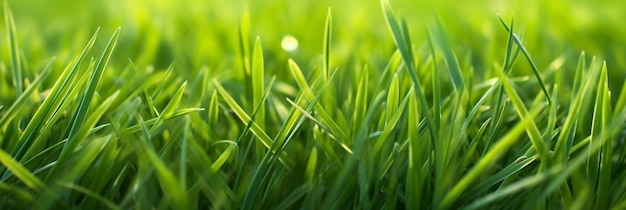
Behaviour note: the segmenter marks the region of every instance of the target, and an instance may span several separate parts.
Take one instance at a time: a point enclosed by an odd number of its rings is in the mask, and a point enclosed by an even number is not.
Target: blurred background
[[[367,65],[382,69],[395,49],[378,0],[297,0],[269,0],[265,1],[239,0],[226,1],[206,0],[94,0],[90,1],[68,0],[6,0],[16,19],[20,44],[30,69],[36,69],[54,55],[58,58],[61,67],[81,50],[91,35],[100,27],[98,46],[102,47],[110,35],[118,26],[122,26],[122,35],[112,65],[123,68],[130,60],[139,68],[151,65],[161,70],[173,63],[183,75],[205,67],[222,71],[232,70],[240,65],[237,57],[240,52],[239,27],[242,22],[250,21],[249,42],[258,36],[263,43],[267,70],[271,75],[275,69],[285,69],[287,58],[292,58],[305,67],[312,68],[319,64],[323,41],[324,23],[328,9],[332,7],[333,39],[332,46],[333,66],[343,68],[357,68]],[[518,0],[510,1],[488,0],[456,1],[450,0],[389,0],[395,11],[407,20],[416,50],[428,54],[427,27],[435,15],[439,17],[460,60],[470,63],[477,72],[493,68],[494,62],[502,63],[506,46],[507,33],[498,20],[498,14],[508,21],[513,18],[515,22],[515,32],[523,34],[523,42],[540,69],[545,69],[556,59],[563,59],[566,63],[562,70],[573,72],[579,53],[584,50],[589,55],[595,55],[607,60],[613,89],[621,85],[626,74],[626,29],[623,22],[626,18],[626,3],[616,1],[550,0]],[[8,50],[5,27],[2,21],[0,53],[3,62],[8,62]],[[298,43],[297,48],[286,50],[280,45],[287,38]],[[529,71],[525,64],[518,72],[526,75]]]

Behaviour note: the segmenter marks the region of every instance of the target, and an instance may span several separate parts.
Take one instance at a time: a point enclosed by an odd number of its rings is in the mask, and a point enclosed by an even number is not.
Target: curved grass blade
[[[429,40],[438,46],[442,50],[444,57],[444,61],[446,65],[454,88],[456,92],[462,94],[465,89],[464,78],[459,64],[456,56],[452,48],[449,44],[445,34],[441,23],[439,19],[436,19],[436,23],[433,27],[429,27]],[[433,53],[433,57],[435,56]]]
[[[530,56],[528,52],[524,46],[521,41],[515,33],[511,33],[514,41],[522,52],[526,58],[532,69],[549,103],[553,102],[544,82],[536,65]],[[508,27],[504,20],[499,16],[500,21],[507,31],[508,32],[513,30],[514,29]]]
[[[223,151],[220,155],[213,163],[210,167],[211,171],[216,172],[220,169],[236,150],[238,149],[237,144],[230,144],[227,149]]]

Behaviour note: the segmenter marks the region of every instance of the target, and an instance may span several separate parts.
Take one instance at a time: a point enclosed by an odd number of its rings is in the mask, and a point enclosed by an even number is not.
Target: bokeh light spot
[[[285,35],[287,36],[284,36],[281,43],[281,47],[286,51],[293,51],[297,49],[298,47],[298,40],[294,37],[290,35]]]

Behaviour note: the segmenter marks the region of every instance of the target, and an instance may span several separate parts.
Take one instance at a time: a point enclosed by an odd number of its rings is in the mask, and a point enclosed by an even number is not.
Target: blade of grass
[[[532,69],[539,83],[539,84],[543,91],[549,103],[552,103],[552,100],[544,82],[536,65],[530,56],[528,52],[518,37],[515,33],[512,33],[512,37],[515,43],[516,43],[518,47],[526,58]],[[509,28],[503,19],[499,16],[500,21],[507,31],[512,31],[513,29],[514,28]]]
[[[406,66],[409,70],[409,74],[412,80],[415,91],[421,104],[421,109],[424,113],[424,118],[425,118],[431,134],[431,140],[434,142],[438,142],[438,125],[434,124],[430,114],[427,101],[423,90],[419,81],[411,47],[410,37],[407,37],[408,33],[407,29],[402,30],[397,18],[396,18],[388,1],[389,0],[381,0],[382,9],[388,26],[392,34],[395,43],[402,56]],[[439,149],[435,149],[435,153],[438,153]]]
[[[541,135],[536,123],[532,122],[530,126],[526,128],[532,144],[538,154],[542,165],[545,164],[550,165],[551,161],[549,154],[549,150]],[[511,82],[507,76],[505,76],[503,72],[496,71],[502,82],[503,87],[511,100],[520,118],[523,120],[529,117],[529,113],[524,104],[521,98],[513,87]]]
[[[434,112],[433,118],[433,122],[437,125],[441,124],[442,109],[441,88],[441,80],[438,66],[437,62],[437,58],[434,44],[431,37],[429,37],[429,41],[432,64],[432,84],[433,88],[432,92],[433,96],[433,105],[432,105]]]
[[[409,139],[408,142],[408,165],[407,174],[411,174],[410,176],[406,176],[406,196],[414,199],[407,199],[407,205],[408,209],[419,209],[425,204],[422,204],[424,199],[422,190],[424,185],[421,181],[425,175],[421,173],[421,166],[423,163],[420,157],[419,153],[425,149],[420,150],[420,148],[425,147],[423,142],[419,142],[418,131],[412,129],[408,134]],[[419,104],[414,94],[409,94],[409,102],[407,110],[408,114],[414,120],[408,120],[408,126],[411,128],[417,128],[419,121]],[[412,88],[410,92],[414,91]]]
[[[28,127],[31,123],[41,127],[36,131],[26,137],[32,137],[32,139],[25,139],[21,147],[26,148],[22,156],[21,161],[31,158],[31,154],[38,152],[42,149],[47,147],[50,145],[45,145],[45,141],[51,132],[55,124],[66,117],[67,110],[70,110],[73,101],[65,100],[60,100],[69,97],[69,95],[77,95],[80,89],[76,88],[66,88],[59,93],[59,95],[50,95],[47,97],[53,97],[56,101],[51,105],[51,109],[48,113],[44,113],[42,121],[30,121]],[[85,74],[82,78],[74,78],[73,85],[83,85],[89,75]],[[63,133],[66,132],[68,128],[64,128]],[[36,111],[39,112],[41,107]]]
[[[279,204],[277,205],[275,209],[278,210],[290,209],[293,205],[305,195],[306,195],[307,191],[309,191],[311,187],[307,184],[305,184],[296,189]]]
[[[242,14],[242,18],[240,21],[238,29],[239,43],[241,62],[241,67],[244,81],[252,81],[251,74],[251,64],[250,47],[251,43],[250,38],[250,14],[248,4],[244,4],[244,10]],[[249,82],[245,84],[246,94],[252,94],[252,86]],[[246,96],[251,97],[251,95]]]
[[[253,51],[252,56],[252,63],[251,82],[253,95],[252,105],[260,104],[254,120],[261,129],[265,129],[265,119],[266,121],[265,112],[265,102],[261,101],[265,91],[264,88],[265,87],[264,80],[264,71],[263,50],[261,42],[259,37],[257,37],[255,42]]]
[[[288,99],[287,101],[295,108],[299,110],[303,115],[309,119],[314,123],[319,126],[320,129],[329,133],[333,132],[331,128],[327,127],[323,122],[317,119],[306,109],[301,107],[294,102]],[[336,142],[349,154],[353,154],[353,152],[351,148],[347,145],[342,143],[335,139]]]
[[[512,184],[505,188],[493,193],[491,193],[479,199],[467,206],[463,208],[467,210],[476,209],[480,209],[485,206],[495,201],[504,197],[520,191],[526,189],[531,188],[540,184],[548,180],[554,176],[558,172],[555,170],[548,170],[536,175],[525,178]]]
[[[19,45],[17,38],[17,32],[13,15],[9,7],[8,1],[4,1],[5,26],[8,33],[7,36],[7,42],[9,43],[10,57],[12,65],[12,69],[13,81],[18,98],[22,94],[24,77],[23,79],[23,71],[21,62],[22,60]]]
[[[243,208],[246,209],[251,207],[258,197],[260,189],[266,188],[265,189],[269,190],[270,177],[276,168],[276,160],[279,159],[279,156],[268,151],[263,158],[260,164],[259,164],[254,172],[250,186],[246,192],[243,202]],[[285,123],[279,132],[270,149],[270,151],[276,150],[278,153],[283,152],[285,147],[295,134],[297,129],[302,123],[304,119],[296,110],[298,110],[305,115],[315,106],[322,95],[318,95],[307,107],[307,109],[303,109],[289,99],[286,100],[293,105],[290,116],[290,120]],[[330,77],[334,76],[334,74]]]
[[[595,208],[600,209],[608,209],[610,205],[610,195],[612,192],[611,188],[613,164],[614,136],[609,136],[604,142],[602,146],[601,151],[597,153],[599,155],[598,170],[598,180],[597,189],[598,193]],[[597,99],[594,110],[594,121],[592,124],[592,130],[597,131],[593,133],[599,134],[608,124],[612,115],[610,93],[608,85],[608,78],[606,61],[604,62],[601,68],[600,80],[598,83],[596,99]],[[593,138],[595,135],[591,134]]]
[[[330,51],[331,49],[331,44],[332,38],[331,40],[332,32],[332,12],[330,7],[329,6],[327,13],[327,15],[325,23],[325,27],[323,45],[323,77],[324,81],[327,81],[329,76],[331,61]]]
[[[7,153],[4,150],[0,149],[0,163],[6,167],[6,169],[15,175],[19,179],[32,189],[39,190],[45,187],[44,183],[36,176],[33,174],[16,160]]]
[[[332,76],[330,76],[334,74],[338,71],[331,72],[331,64],[332,58],[331,54],[332,42],[332,10],[329,6],[325,22],[324,35],[322,54],[322,84],[329,82]],[[346,120],[341,114],[331,107],[337,107],[335,92],[335,87],[333,83],[329,83],[326,89],[327,91],[323,93],[323,97],[321,101],[321,107],[326,108],[322,111],[317,110],[324,116],[326,123],[334,124],[345,125],[345,123],[341,124],[342,120]],[[339,141],[345,144],[350,142],[351,139],[339,137]],[[345,126],[340,126],[345,128],[343,129],[335,129],[335,134],[342,135],[336,132],[338,131],[343,130],[350,130]],[[331,125],[333,127],[335,126]]]
[[[439,47],[442,51],[444,56],[444,61],[448,70],[453,86],[456,92],[460,94],[464,94],[465,87],[464,78],[456,56],[448,42],[445,34],[443,28],[441,21],[437,18],[435,22],[434,26],[429,27],[429,40]],[[435,56],[433,53],[433,57]]]
[[[71,153],[76,147],[79,141],[76,139],[77,135],[85,122],[90,105],[93,97],[99,84],[107,64],[112,54],[118,39],[121,28],[117,28],[113,34],[103,53],[96,66],[89,82],[87,90],[81,99],[78,109],[74,118],[72,122],[71,128],[68,139],[68,143],[64,145],[63,149],[59,158],[61,162],[68,158]]]
[[[241,120],[244,123],[249,123],[252,125],[250,129],[265,146],[265,147],[269,149],[271,144],[272,140],[256,122],[252,121],[248,114],[244,111],[223,87],[217,80],[213,80],[214,84],[216,87],[216,89],[222,97],[234,112]]]
[[[95,42],[99,29],[94,34],[78,57],[72,60],[54,84],[47,98],[45,98],[41,105],[34,114],[18,141],[22,143],[21,144],[17,151],[13,153],[16,159],[21,160],[32,143],[40,132],[40,128],[46,123],[46,118],[57,109],[63,98],[66,98],[65,94],[73,85],[74,81],[77,77],[79,65],[90,50]],[[6,173],[2,176],[5,177]]]
[[[613,136],[621,130],[623,126],[623,122],[626,121],[626,110],[620,110],[606,125],[600,132],[599,134],[594,136],[595,140],[589,142],[589,149],[585,151],[581,154],[573,158],[569,161],[567,166],[557,174],[557,176],[551,179],[550,184],[545,187],[542,194],[540,195],[539,199],[544,199],[549,196],[565,182],[567,178],[571,176],[573,172],[581,167],[585,167],[583,165],[587,163],[589,155],[593,154],[599,151],[606,142]]]
[[[399,93],[400,95],[399,88],[400,88],[398,76],[397,74],[394,74],[387,93],[387,97],[385,113],[385,125],[389,125],[390,122],[393,115],[398,106],[399,100]]]
[[[259,125],[254,122],[250,116],[244,111],[232,97],[223,87],[217,80],[213,80],[214,84],[215,84],[216,88],[219,93],[229,106],[235,113],[241,121],[249,126],[249,129],[257,138],[267,149],[271,149],[271,145],[273,144],[273,141],[263,129],[259,127]],[[293,163],[287,158],[288,156],[284,151],[281,155],[281,161],[285,166],[289,168]],[[267,94],[263,97],[267,98]],[[272,152],[276,152],[274,149]]]
[[[572,91],[575,95],[571,99],[569,110],[567,115],[562,126],[561,133],[557,139],[555,150],[555,154],[557,158],[559,164],[564,164],[567,162],[570,151],[574,140],[576,128],[578,123],[578,119],[577,115],[580,111],[584,94],[588,85],[585,84],[582,91]],[[579,67],[576,74],[583,69]],[[579,63],[580,65],[580,61],[584,59],[584,57],[581,57]],[[585,54],[580,54],[582,56]]]
[[[410,96],[406,95],[399,105],[396,101],[392,103],[396,103],[395,108],[387,107],[387,113],[391,115],[386,123],[384,128],[382,132],[378,138],[372,150],[374,153],[378,153],[383,146],[384,143],[389,140],[389,136],[397,125],[403,115],[405,115],[405,110],[409,100],[410,100]],[[397,96],[392,100],[397,100]],[[389,111],[393,110],[393,112]],[[412,93],[412,91],[409,92]]]
[[[191,113],[192,112],[201,111],[204,109],[200,108],[186,108],[184,109],[176,110],[171,116],[167,116],[163,117],[161,121],[166,120],[168,120]],[[141,126],[143,126],[139,124],[137,124],[125,128],[120,131],[120,135],[123,136],[129,135],[138,132],[142,130]],[[150,126],[154,125],[157,121],[158,117],[150,119],[144,122],[145,126]]]
[[[315,104],[315,110],[319,115],[321,119],[319,122],[327,127],[330,132],[346,151],[351,154],[353,152],[345,145],[350,138],[344,131],[336,122],[331,115],[327,112],[325,107],[318,103],[319,104]],[[302,92],[308,100],[312,100],[317,97],[313,90],[308,84],[300,68],[293,60],[289,60],[289,65],[292,75],[295,79]],[[330,86],[328,84],[333,77],[334,74],[332,74],[329,79],[325,81],[324,86]]]
[[[583,78],[585,75],[585,70],[587,66],[586,59],[586,55],[585,51],[582,51],[579,56],[578,63],[577,62],[576,72],[574,76],[574,81],[572,87],[572,92],[575,94],[580,92],[580,90],[579,90],[582,85],[584,81]]]
[[[181,102],[183,96],[187,85],[187,84],[186,80],[178,89],[173,96],[161,113],[160,113],[156,119],[156,122],[150,127],[149,132],[150,133],[155,133],[159,126],[161,126],[165,118],[170,117],[176,110]]]
[[[367,66],[366,65],[361,73],[356,91],[356,96],[353,109],[354,111],[352,121],[353,119],[352,125],[353,123],[352,131],[353,133],[357,131],[365,122],[363,118],[364,118],[368,107],[367,108],[368,97],[369,75]]]
[[[219,112],[218,95],[216,90],[213,90],[212,94],[211,92],[210,100],[208,108],[208,118],[207,116],[208,121],[208,125],[212,126],[216,126],[218,124],[219,120]]]
[[[531,113],[527,113],[527,117],[523,118],[521,122],[517,124],[499,141],[494,145],[492,149],[479,160],[476,164],[450,191],[443,200],[442,203],[441,208],[449,208],[455,200],[479,177],[489,166],[493,162],[503,155],[504,151],[506,151],[520,139],[517,137],[534,124],[533,121],[534,117],[539,113],[541,107],[536,107]]]
[[[492,118],[489,118],[483,122],[479,129],[476,133],[471,141],[468,149],[466,149],[462,159],[463,161],[459,164],[458,168],[463,169],[467,168],[467,167],[471,162],[472,164],[472,156],[477,153],[475,152],[479,144],[479,143],[483,143],[479,140],[483,137],[484,133],[490,124],[491,124]]]
[[[200,145],[198,145],[196,141],[189,141],[189,164],[198,174],[200,182],[204,182],[212,187],[201,188],[206,195],[207,200],[216,201],[215,206],[219,206],[221,202],[228,205],[236,198],[233,191],[227,184],[225,180],[219,176],[216,176],[218,171],[210,171],[211,168],[215,169],[221,167],[219,163],[215,162],[210,167],[206,167],[211,161],[207,154]],[[217,159],[228,159],[230,154],[222,154]],[[229,142],[233,145],[237,144],[234,142]]]
[[[122,209],[117,206],[113,202],[102,196],[96,192],[94,192],[89,189],[75,184],[75,183],[62,182],[57,184],[61,185],[60,186],[80,192],[99,201],[110,209],[116,210],[120,209]]]
[[[420,107],[423,113],[424,119],[430,133],[430,141],[434,147],[435,175],[437,177],[442,177],[445,169],[445,159],[444,142],[440,140],[438,131],[440,125],[435,124],[431,116],[427,100],[417,75],[416,62],[415,62],[412,50],[412,46],[406,22],[403,20],[399,23],[393,12],[388,0],[381,0],[381,5],[385,19],[390,30],[394,41],[403,58],[405,65],[412,80],[414,91],[417,95],[420,103]],[[435,195],[433,198],[434,205],[439,207],[439,203],[443,198],[444,184],[440,183],[443,179],[436,179],[435,191]]]
[[[31,98],[33,93],[39,88],[43,80],[46,79],[52,68],[52,63],[53,65],[54,58],[48,62],[40,74],[30,85],[24,92],[23,94],[19,95],[15,102],[13,103],[0,119],[0,130],[4,130],[9,122],[15,118],[21,111],[28,107],[23,105]]]
[[[237,149],[237,144],[230,144],[227,149],[223,151],[220,155],[213,163],[210,167],[211,171],[216,172],[221,168]]]
[[[476,194],[479,194],[487,190],[491,187],[502,181],[525,168],[537,160],[537,156],[528,157],[522,156],[516,160],[513,164],[508,165],[508,166],[492,176],[487,180],[474,187],[476,190]]]
[[[252,95],[252,101],[250,110],[254,110],[253,120],[260,129],[265,129],[266,115],[266,99],[264,96],[265,90],[264,65],[263,50],[260,38],[257,36],[253,49],[252,56],[251,81],[250,80]],[[265,151],[264,145],[257,143],[255,147],[256,153],[256,159],[261,159]]]
[[[155,170],[161,187],[164,192],[167,192],[167,196],[163,197],[166,199],[171,199],[172,204],[172,208],[181,209],[190,209],[190,203],[186,191],[178,181],[174,174],[159,157],[156,152],[146,145],[145,141],[131,141],[132,143],[145,161],[144,164],[150,164]]]
[[[596,71],[600,76],[595,82],[597,82],[596,89],[595,98],[593,106],[593,113],[591,121],[591,137],[589,142],[588,147],[591,150],[596,142],[603,141],[605,140],[597,138],[606,126],[608,119],[606,119],[604,108],[604,90],[606,79],[606,68],[603,63],[603,66],[592,73],[594,75]],[[598,190],[598,193],[606,193],[604,192],[600,192],[599,181],[600,168],[601,164],[602,152],[594,153],[596,152],[589,152],[586,165],[586,169],[587,177],[592,189]],[[597,206],[601,203],[597,202],[596,203]],[[604,147],[601,147],[600,150],[604,149]],[[598,201],[602,198],[597,198]]]
[[[11,194],[15,195],[14,200],[20,202],[24,202],[31,203],[36,201],[30,193],[32,192],[30,192],[25,189],[19,188],[15,186],[12,186],[6,183],[2,182],[0,182],[0,190],[3,192],[8,192]]]
[[[314,147],[311,151],[307,164],[305,175],[307,182],[313,184],[312,182],[314,181],[315,175],[318,159],[318,155],[317,148]]]

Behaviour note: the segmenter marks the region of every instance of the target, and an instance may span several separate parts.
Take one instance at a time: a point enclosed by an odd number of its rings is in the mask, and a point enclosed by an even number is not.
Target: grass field
[[[202,0],[73,1],[6,0],[2,7],[4,20],[0,34],[0,209],[455,209],[626,209],[626,33],[626,5],[615,1],[540,0],[520,1],[475,0],[471,1],[349,0],[341,1],[321,0],[220,1]]]

